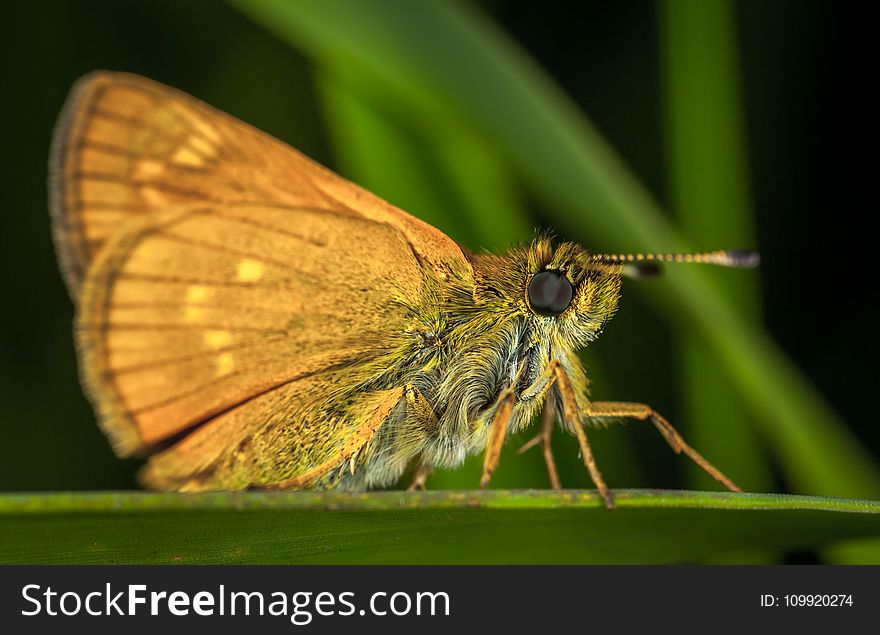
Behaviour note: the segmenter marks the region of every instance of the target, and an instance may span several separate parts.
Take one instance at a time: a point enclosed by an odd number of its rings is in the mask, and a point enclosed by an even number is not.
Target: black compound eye
[[[567,309],[571,302],[574,290],[571,284],[562,273],[555,271],[543,271],[533,276],[528,287],[528,302],[535,313],[545,316],[558,316]]]

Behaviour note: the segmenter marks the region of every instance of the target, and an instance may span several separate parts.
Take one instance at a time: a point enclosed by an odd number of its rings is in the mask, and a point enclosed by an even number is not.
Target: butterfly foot
[[[426,480],[433,470],[431,466],[420,465],[415,471],[407,488],[408,492],[417,491],[426,491]]]

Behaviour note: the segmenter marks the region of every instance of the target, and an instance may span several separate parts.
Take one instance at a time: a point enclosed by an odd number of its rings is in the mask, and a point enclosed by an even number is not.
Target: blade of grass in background
[[[684,233],[702,249],[755,246],[736,46],[734,8],[725,0],[695,3],[684,0],[664,0],[659,7],[663,97],[665,109],[665,140],[671,208],[675,210]],[[706,339],[684,327],[678,331],[681,371],[681,395],[687,407],[687,437],[722,470],[730,472],[745,491],[772,491],[774,486],[769,464],[747,409],[726,375],[719,373],[717,357]],[[755,273],[712,271],[713,281],[745,319],[757,324],[759,299]],[[688,484],[703,489],[712,481],[701,469],[690,469]]]
[[[751,202],[737,56],[734,9],[726,0],[692,3],[685,0],[664,0],[659,7],[659,24],[665,130],[665,145],[671,208],[677,213],[683,231],[698,248],[755,247],[751,215]],[[689,441],[747,491],[772,491],[776,488],[767,455],[744,403],[726,375],[717,372],[718,358],[705,338],[685,327],[677,331],[680,370],[680,393],[688,415],[682,420]],[[712,271],[713,282],[741,312],[743,319],[759,323],[759,299],[755,273]],[[687,484],[704,490],[712,480],[695,466],[690,466]],[[768,562],[767,554],[755,554],[749,562]]]
[[[273,0],[234,0],[232,4],[274,33],[319,61],[333,56],[426,118],[439,111],[453,114],[484,135],[507,157],[546,206],[553,221],[591,245],[610,249],[677,250],[691,247],[674,231],[648,193],[579,110],[518,46],[490,23],[477,9],[459,2],[388,0],[376,4],[348,0],[284,2]],[[685,320],[703,332],[717,355],[720,370],[736,385],[781,463],[792,490],[869,497],[880,495],[880,474],[869,455],[807,380],[765,332],[751,323],[714,287],[706,272],[681,266],[652,294],[667,315],[677,322]]]
[[[139,563],[143,564],[316,563],[446,564],[469,563],[689,563],[711,555],[760,548],[787,550],[815,547],[836,539],[880,535],[880,506],[875,502],[793,496],[632,490],[616,491],[618,508],[608,512],[594,491],[377,492],[366,494],[294,492],[231,492],[182,495],[147,493],[67,493],[0,496],[0,563]]]
[[[411,212],[459,241],[473,235],[474,223],[466,215],[455,213],[458,207],[455,195],[446,184],[435,178],[438,167],[429,157],[420,141],[411,134],[403,134],[396,124],[349,89],[342,78],[335,74],[319,72],[316,86],[321,107],[339,172],[392,203]]]

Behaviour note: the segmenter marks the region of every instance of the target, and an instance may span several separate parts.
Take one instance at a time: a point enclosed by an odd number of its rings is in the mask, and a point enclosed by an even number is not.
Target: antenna
[[[611,265],[617,264],[623,265],[621,273],[629,277],[638,279],[652,277],[660,273],[660,268],[654,263],[685,263],[708,264],[732,268],[754,268],[760,263],[760,257],[757,251],[745,249],[734,249],[732,250],[719,250],[708,252],[686,253],[667,253],[663,254],[651,253],[621,254],[593,254],[592,259],[599,263]]]

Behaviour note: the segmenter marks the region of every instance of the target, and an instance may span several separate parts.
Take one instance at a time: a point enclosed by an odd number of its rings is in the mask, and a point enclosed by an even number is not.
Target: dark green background
[[[2,232],[3,310],[0,320],[0,491],[131,488],[136,462],[114,458],[78,385],[71,333],[72,307],[57,271],[46,212],[46,162],[50,133],[66,92],[77,77],[96,68],[137,72],[182,89],[271,133],[357,180],[359,175],[339,161],[339,139],[332,138],[312,61],[224,3],[153,1],[145,2],[17,2],[4,5],[2,157],[4,223]],[[757,246],[764,257],[759,273],[761,318],[768,330],[874,457],[880,456],[880,434],[873,411],[876,315],[868,309],[874,294],[872,267],[874,240],[864,225],[871,212],[871,148],[865,92],[874,81],[854,10],[834,3],[751,0],[735,4],[744,127],[756,233],[755,245],[699,244],[701,248]],[[490,1],[475,3],[515,39],[579,105],[665,208],[672,208],[658,6],[648,1],[545,3]],[[587,357],[598,398],[648,401],[686,432],[693,424],[684,403],[701,382],[681,379],[682,357],[675,329],[659,317],[641,285],[663,284],[626,282],[621,311]],[[635,424],[592,434],[597,456],[611,486],[683,486],[691,476],[651,429]],[[815,493],[793,484],[763,449],[755,456],[726,458],[721,467],[735,478],[764,490]],[[493,486],[546,486],[538,453],[516,458],[506,453]],[[590,486],[570,439],[556,443],[566,486]],[[540,199],[525,188],[517,191],[535,226],[551,224]],[[457,475],[438,475],[437,486],[476,486],[477,466],[474,462]],[[466,220],[442,228],[473,249],[485,244]],[[628,248],[623,236],[618,243],[586,244],[602,252]],[[736,276],[753,281],[749,272],[724,272],[720,285]],[[380,193],[403,205],[392,187]],[[438,197],[435,206],[454,205],[454,198]],[[719,396],[719,403],[738,398],[732,390]],[[692,170],[695,188],[700,180],[699,168]],[[731,152],[721,141],[717,153]],[[662,285],[646,293],[664,293]]]

